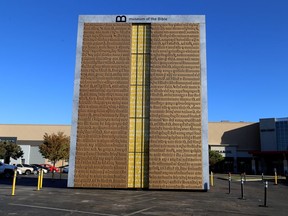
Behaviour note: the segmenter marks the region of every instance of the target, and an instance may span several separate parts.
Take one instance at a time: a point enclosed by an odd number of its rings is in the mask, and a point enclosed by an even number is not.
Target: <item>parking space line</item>
[[[124,216],[129,216],[137,214],[151,209],[155,207],[154,206],[152,207],[146,208],[135,212],[129,213],[131,214],[127,214]]]
[[[132,202],[128,203],[131,205],[132,204],[137,204],[143,202],[147,202],[153,200],[157,199],[156,198],[152,198],[151,199],[141,200],[136,202]]]
[[[137,198],[138,197],[152,195],[148,193],[145,193],[143,194],[132,196],[130,197]]]
[[[55,208],[51,207],[39,206],[31,205],[19,204],[9,203],[9,205],[25,207],[34,208],[45,209],[49,210],[62,211],[74,213],[78,213],[94,215],[105,216],[115,216],[117,215],[110,214],[100,213],[92,212],[82,211],[70,209]]]

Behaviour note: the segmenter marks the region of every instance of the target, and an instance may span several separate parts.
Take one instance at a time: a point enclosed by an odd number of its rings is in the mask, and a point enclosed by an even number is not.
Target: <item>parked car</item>
[[[47,168],[49,172],[55,172],[53,173],[58,172],[59,172],[59,168],[56,167],[50,164],[39,164],[45,168]]]
[[[4,177],[9,178],[13,176],[14,174],[14,170],[17,169],[17,173],[20,174],[22,174],[22,171],[16,167],[17,166],[7,164],[0,162],[0,174],[6,176]]]
[[[37,172],[37,168],[29,164],[21,164],[25,167],[33,168],[33,173],[36,174]]]
[[[22,164],[26,167],[30,167],[34,169],[33,170],[34,174],[37,174],[39,169],[38,167],[32,165],[26,164]]]
[[[59,167],[62,172],[64,173],[68,173],[69,169],[69,165],[67,165]]]
[[[17,170],[20,169],[21,170],[23,174],[29,175],[34,172],[34,169],[33,168],[28,166],[24,166],[24,164],[16,164]]]
[[[38,173],[41,168],[45,174],[49,172],[49,169],[42,166],[38,164],[31,164],[31,166],[35,168],[37,173]]]

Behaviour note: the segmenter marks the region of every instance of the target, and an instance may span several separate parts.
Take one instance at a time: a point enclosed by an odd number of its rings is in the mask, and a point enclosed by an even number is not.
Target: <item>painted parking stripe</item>
[[[129,213],[131,214],[127,214],[124,216],[129,216],[137,214],[151,209],[155,207],[148,207],[150,208],[146,208],[135,212]]]
[[[25,207],[34,208],[45,209],[58,211],[62,211],[74,213],[90,214],[92,215],[109,216],[115,216],[117,215],[110,214],[100,213],[92,212],[82,211],[70,209],[55,208],[51,207],[39,206],[31,205],[19,204],[9,203],[9,205]]]
[[[138,204],[139,203],[151,201],[156,199],[157,198],[152,198],[150,199],[142,200],[134,202],[128,203],[131,204]]]

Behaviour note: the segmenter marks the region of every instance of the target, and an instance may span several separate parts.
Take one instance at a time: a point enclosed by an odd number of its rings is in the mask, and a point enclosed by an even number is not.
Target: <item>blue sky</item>
[[[168,0],[147,0],[143,1],[133,0],[107,0],[103,1],[85,0],[0,0],[0,102],[0,124],[70,124],[72,113],[73,85],[76,50],[78,15],[147,14],[206,15],[208,98],[208,109],[209,121],[219,121],[223,120],[257,122],[259,118],[278,117],[288,117],[288,0],[243,0],[239,1],[223,0],[180,0],[176,1]]]

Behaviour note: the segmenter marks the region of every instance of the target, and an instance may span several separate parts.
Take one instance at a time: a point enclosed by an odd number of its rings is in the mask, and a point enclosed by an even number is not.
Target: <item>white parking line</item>
[[[132,196],[130,196],[134,198],[138,197],[152,195],[148,193],[144,193],[145,194],[136,195]]]
[[[133,204],[138,204],[138,203],[151,201],[157,199],[155,198],[150,198],[152,199],[140,200],[135,202],[131,202],[129,203],[130,205]]]
[[[92,212],[82,211],[70,209],[55,208],[51,207],[39,206],[31,205],[19,204],[9,203],[9,205],[18,206],[33,208],[44,209],[59,211],[62,211],[74,213],[78,213],[94,215],[107,216],[115,216],[117,215],[109,214],[100,213]]]
[[[124,216],[129,216],[137,214],[151,209],[155,207],[148,207],[150,208],[146,208],[135,212],[129,213],[131,214],[127,214]]]

